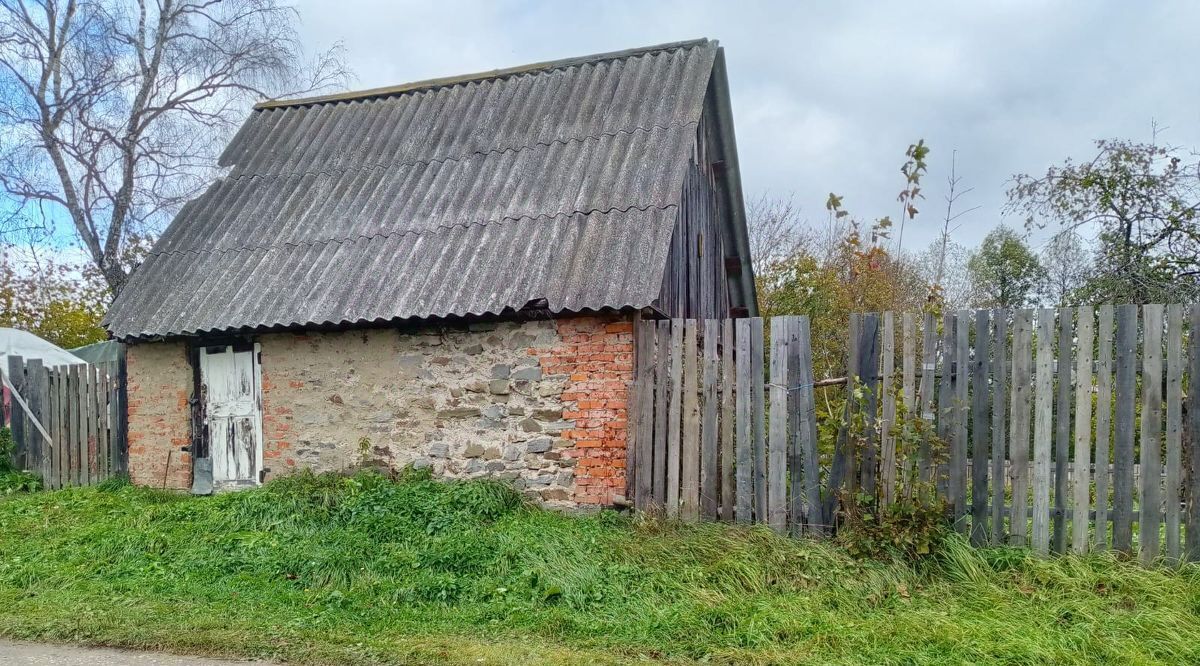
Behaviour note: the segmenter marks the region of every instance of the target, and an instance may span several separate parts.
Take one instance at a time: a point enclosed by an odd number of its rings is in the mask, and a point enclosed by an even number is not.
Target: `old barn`
[[[443,476],[505,478],[550,505],[609,504],[626,494],[627,403],[634,366],[633,324],[638,317],[739,317],[754,314],[755,300],[724,57],[716,41],[696,40],[323,97],[258,104],[222,156],[223,175],[180,211],[112,307],[104,323],[115,338],[127,343],[129,472],[134,482],[201,491],[257,484],[297,468],[340,470],[362,465],[428,467]]]

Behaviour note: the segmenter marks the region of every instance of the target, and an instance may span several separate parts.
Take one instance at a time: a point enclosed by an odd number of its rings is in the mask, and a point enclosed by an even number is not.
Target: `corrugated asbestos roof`
[[[228,173],[182,209],[113,305],[104,323],[117,339],[273,327],[363,323],[413,318],[497,314],[543,298],[554,312],[647,306],[658,296],[679,201],[684,167],[692,148],[717,47],[715,42],[702,40],[503,71],[468,80],[434,81],[393,91],[261,105],[251,115],[221,157]]]

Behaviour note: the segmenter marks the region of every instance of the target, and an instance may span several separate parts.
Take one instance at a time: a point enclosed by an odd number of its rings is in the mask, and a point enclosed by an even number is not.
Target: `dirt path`
[[[256,664],[265,666],[268,662],[240,662],[148,652],[138,652],[112,649],[30,643],[0,640],[0,663],[9,666],[218,666],[228,666],[232,664]]]

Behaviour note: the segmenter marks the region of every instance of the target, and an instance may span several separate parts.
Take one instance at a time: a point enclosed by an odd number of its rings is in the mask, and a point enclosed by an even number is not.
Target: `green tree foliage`
[[[1051,168],[1043,176],[1017,175],[1009,192],[1009,208],[1025,214],[1028,226],[1058,225],[1083,232],[1095,231],[1098,238],[1094,270],[1080,291],[1079,300],[1144,303],[1194,299],[1200,290],[1200,166],[1195,157],[1175,148],[1122,140],[1098,140],[1096,154],[1091,160],[1077,163],[1069,159]]]
[[[989,233],[977,250],[971,254],[967,264],[977,307],[992,307],[1013,308],[1024,307],[1031,304],[1044,277],[1044,271],[1037,257],[1014,230],[1006,226],[1000,226]]]
[[[63,348],[72,348],[107,339],[107,334],[99,324],[108,306],[110,293],[100,273],[89,266],[43,260],[35,262],[19,259],[9,250],[0,255],[0,326],[29,331]]]

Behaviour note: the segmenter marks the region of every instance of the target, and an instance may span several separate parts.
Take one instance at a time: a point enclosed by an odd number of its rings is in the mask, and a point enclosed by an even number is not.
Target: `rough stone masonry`
[[[366,329],[336,332],[272,333],[255,337],[261,346],[264,458],[267,479],[300,468],[335,472],[365,466],[430,468],[434,474],[454,478],[490,477],[505,480],[548,506],[608,505],[625,492],[626,404],[633,375],[632,322],[624,316],[582,316],[571,318],[398,329]],[[130,471],[134,482],[182,489],[190,486],[190,460],[180,448],[190,442],[188,401],[193,377],[183,342],[130,345]]]

